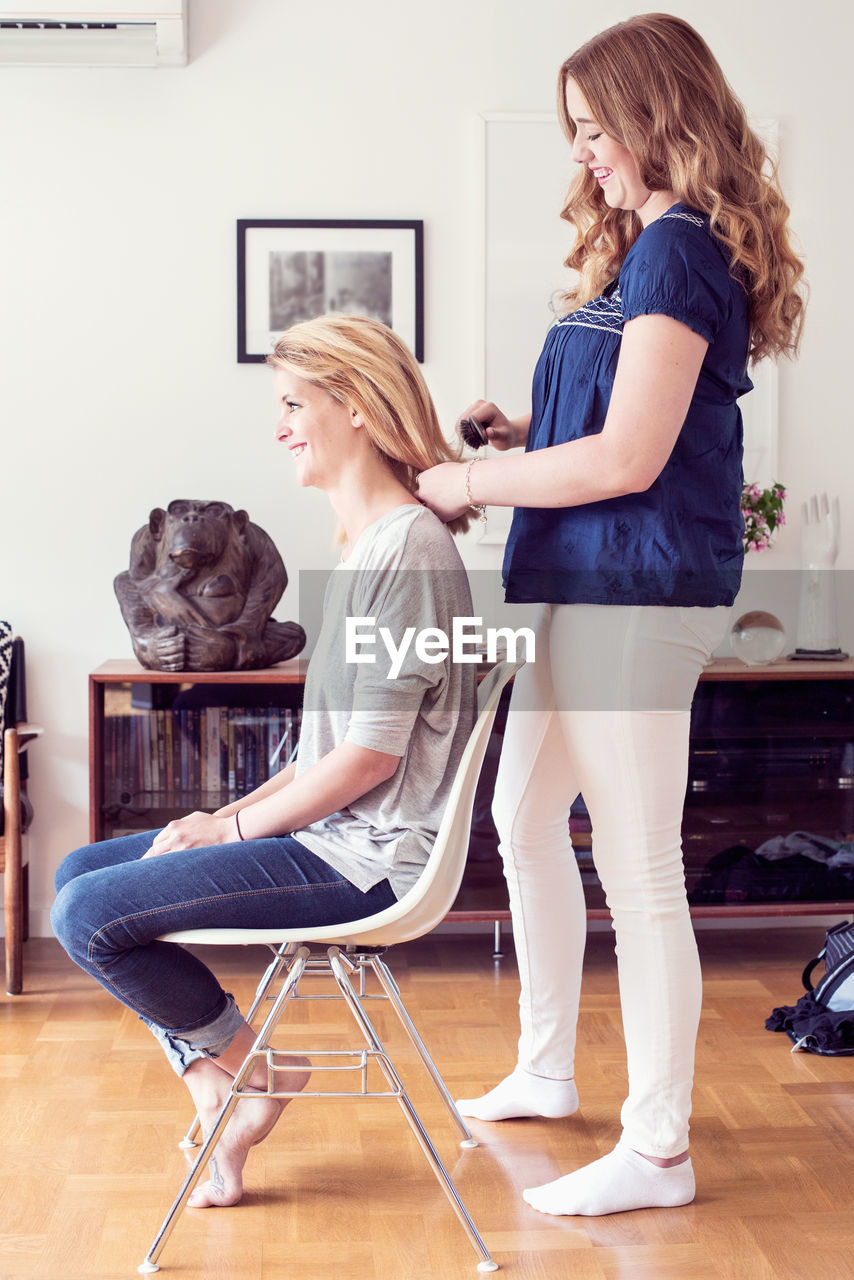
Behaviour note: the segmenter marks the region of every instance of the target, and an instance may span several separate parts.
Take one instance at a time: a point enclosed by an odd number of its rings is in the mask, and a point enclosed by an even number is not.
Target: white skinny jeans
[[[668,1159],[687,1149],[695,1045],[701,1002],[701,974],[686,896],[681,843],[681,825],[687,777],[690,708],[699,674],[725,633],[730,609],[641,606],[544,605],[537,622],[536,661],[525,666],[516,677],[492,806],[508,885],[521,984],[519,1065],[528,1072],[555,1079],[572,1079],[586,924],[585,899],[568,831],[569,808],[580,791],[592,820],[593,857],[613,920],[630,1092],[620,1114],[626,1143],[644,1154]]]

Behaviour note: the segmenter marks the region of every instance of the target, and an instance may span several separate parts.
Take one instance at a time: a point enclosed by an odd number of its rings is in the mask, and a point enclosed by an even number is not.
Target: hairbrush
[[[471,414],[469,417],[461,419],[459,426],[459,432],[465,444],[469,447],[476,450],[482,446],[488,444],[488,438],[485,429]]]

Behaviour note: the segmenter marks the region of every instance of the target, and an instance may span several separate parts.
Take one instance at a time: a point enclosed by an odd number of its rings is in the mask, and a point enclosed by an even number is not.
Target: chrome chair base
[[[158,1260],[176,1222],[216,1146],[238,1101],[249,1092],[247,1085],[260,1060],[266,1064],[267,1087],[260,1095],[254,1087],[251,1095],[276,1098],[321,1097],[396,1100],[480,1260],[476,1269],[483,1273],[498,1270],[434,1146],[364,1006],[371,999],[386,999],[390,1002],[460,1134],[463,1149],[478,1146],[460,1114],[402,1001],[396,982],[381,956],[386,948],[329,946],[323,952],[313,951],[306,945],[289,942],[274,950],[274,957],[262,978],[246,1020],[250,1023],[264,1002],[272,1003],[210,1133],[200,1145],[197,1156],[138,1271],[145,1275],[159,1270]],[[275,1050],[270,1041],[290,1000],[344,999],[362,1033],[366,1045],[354,1050]],[[293,1057],[309,1058],[311,1074],[350,1073],[353,1088],[290,1091],[279,1088],[281,1073],[293,1070]],[[338,989],[337,995],[300,994],[300,979],[316,973],[331,975]],[[179,1145],[183,1148],[195,1148],[199,1124],[196,1118]],[[368,994],[365,978],[370,969],[382,988],[379,994]],[[384,1088],[371,1087],[378,1071],[384,1083]],[[272,995],[271,990],[278,981],[278,990]]]

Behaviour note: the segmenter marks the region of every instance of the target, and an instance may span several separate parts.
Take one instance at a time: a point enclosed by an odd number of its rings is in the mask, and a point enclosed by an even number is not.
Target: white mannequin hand
[[[801,537],[803,567],[809,569],[820,569],[831,568],[836,560],[839,548],[839,501],[837,497],[830,502],[826,493],[815,495],[802,504],[802,517],[803,523]]]
[[[833,567],[838,554],[840,517],[838,497],[829,502],[826,492],[812,497],[802,505],[802,566],[797,642],[797,649],[822,654],[839,652]]]

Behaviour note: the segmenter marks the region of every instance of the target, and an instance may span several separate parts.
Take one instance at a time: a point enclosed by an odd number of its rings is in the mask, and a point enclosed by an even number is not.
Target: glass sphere
[[[732,626],[730,640],[733,653],[747,665],[764,665],[772,662],[782,654],[786,644],[785,631],[779,619],[766,611],[751,611],[738,618]]]

